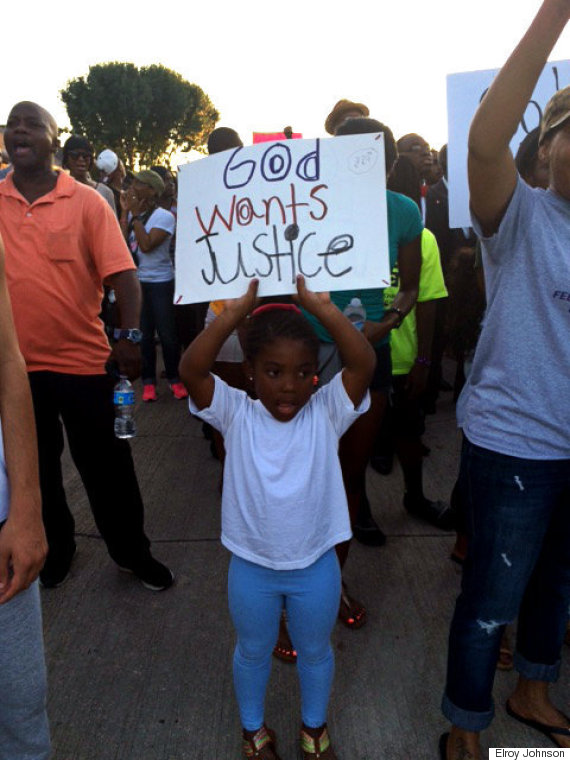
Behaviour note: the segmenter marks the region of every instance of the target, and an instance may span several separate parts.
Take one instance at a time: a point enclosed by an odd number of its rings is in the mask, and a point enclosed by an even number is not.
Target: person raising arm
[[[336,760],[327,728],[327,711],[334,670],[334,654],[329,640],[338,612],[341,590],[340,568],[334,546],[350,538],[350,524],[338,453],[338,439],[369,406],[368,388],[375,365],[375,353],[367,340],[331,302],[328,293],[312,293],[298,276],[297,289],[299,304],[321,321],[338,345],[346,366],[324,387],[314,391],[314,377],[317,369],[319,341],[309,322],[297,306],[289,303],[268,303],[255,309],[258,282],[252,280],[244,297],[227,301],[224,311],[193,341],[181,360],[180,375],[190,394],[190,411],[220,430],[227,446],[222,497],[222,544],[232,552],[228,582],[229,607],[237,634],[233,673],[242,726],[243,758],[278,760],[275,734],[264,722],[265,692],[271,669],[271,657],[283,609],[287,609],[289,629],[296,652],[302,698],[300,742],[304,760]],[[256,401],[210,373],[223,341],[249,315],[242,342]]]
[[[549,54],[570,17],[570,0],[544,0],[527,32],[497,76],[473,119],[469,137],[468,167],[473,225],[481,240],[487,307],[471,370],[457,404],[457,418],[464,435],[459,482],[466,499],[469,549],[450,630],[447,675],[442,709],[452,728],[439,739],[441,760],[481,760],[479,735],[494,719],[492,687],[504,626],[518,617],[515,665],[520,677],[505,706],[509,716],[543,734],[559,747],[570,748],[570,721],[550,700],[549,684],[557,680],[570,599],[570,513],[567,508],[570,489],[570,407],[559,400],[570,397],[570,343],[564,339],[570,326],[566,293],[570,275],[570,86],[556,92],[544,109],[540,126],[539,157],[548,168],[549,189],[531,188],[518,176],[509,146]]]
[[[570,0],[546,0],[521,41],[497,75],[479,107],[470,127],[468,147],[468,171],[471,208],[486,235],[491,235],[497,230],[515,189],[517,178],[517,171],[509,144],[518,127],[536,84],[551,51],[569,19]]]

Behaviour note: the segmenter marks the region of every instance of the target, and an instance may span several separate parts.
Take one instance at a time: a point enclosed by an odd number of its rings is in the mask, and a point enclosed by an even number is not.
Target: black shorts
[[[392,392],[391,401],[393,424],[399,435],[407,437],[420,437],[425,431],[425,419],[421,404],[421,399],[410,399],[405,388],[408,376],[406,375],[395,375],[392,379]]]

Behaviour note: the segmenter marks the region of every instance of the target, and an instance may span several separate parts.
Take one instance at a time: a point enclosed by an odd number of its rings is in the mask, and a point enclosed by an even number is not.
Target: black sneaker
[[[373,454],[370,459],[370,464],[372,468],[377,472],[382,475],[388,475],[392,472],[393,466],[393,455],[379,455]]]
[[[76,546],[75,544],[64,551],[59,550],[57,553],[53,551],[49,551],[46,561],[39,575],[40,583],[44,588],[48,589],[60,587],[68,577],[74,556],[76,552]]]
[[[162,591],[172,586],[175,577],[169,568],[154,558],[150,554],[145,559],[138,562],[131,567],[126,567],[120,566],[120,570],[124,572],[129,572],[135,575],[147,589],[154,591]]]
[[[449,504],[439,500],[434,501],[424,498],[416,502],[409,499],[408,494],[404,494],[404,506],[410,514],[442,530],[449,531],[455,529],[455,516]]]
[[[362,494],[359,508],[357,516],[352,526],[353,536],[361,543],[368,546],[374,546],[378,547],[383,546],[386,542],[386,537],[372,517],[370,503],[365,490]]]
[[[371,516],[358,521],[352,526],[352,530],[354,538],[361,543],[368,546],[374,546],[378,547],[383,546],[386,542],[386,536]]]

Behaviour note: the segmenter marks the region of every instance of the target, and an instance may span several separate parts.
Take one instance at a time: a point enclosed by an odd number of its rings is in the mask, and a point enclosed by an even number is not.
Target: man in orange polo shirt
[[[3,136],[14,170],[0,186],[0,229],[6,248],[6,270],[17,333],[29,374],[37,427],[43,514],[50,551],[39,579],[45,587],[57,587],[67,577],[76,548],[73,517],[66,502],[60,460],[64,445],[62,421],[66,431],[70,450],[86,489],[96,523],[112,558],[120,567],[133,572],[151,590],[167,589],[174,581],[170,570],[152,557],[143,525],[144,511],[128,442],[115,438],[113,428],[112,380],[104,371],[110,352],[99,315],[104,283],[115,290],[122,322],[113,354],[122,373],[134,378],[139,374],[139,327],[140,292],[132,260],[113,212],[96,192],[53,168],[52,161],[57,144],[57,125],[49,113],[35,103],[23,102],[12,107]]]

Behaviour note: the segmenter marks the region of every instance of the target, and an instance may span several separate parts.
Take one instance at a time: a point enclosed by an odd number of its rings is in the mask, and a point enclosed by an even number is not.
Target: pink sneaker
[[[143,387],[142,400],[145,402],[153,402],[157,400],[156,386],[152,384],[145,384]]]
[[[188,397],[188,393],[185,387],[182,382],[177,382],[170,385],[172,392],[175,398],[180,400],[184,399]]]

